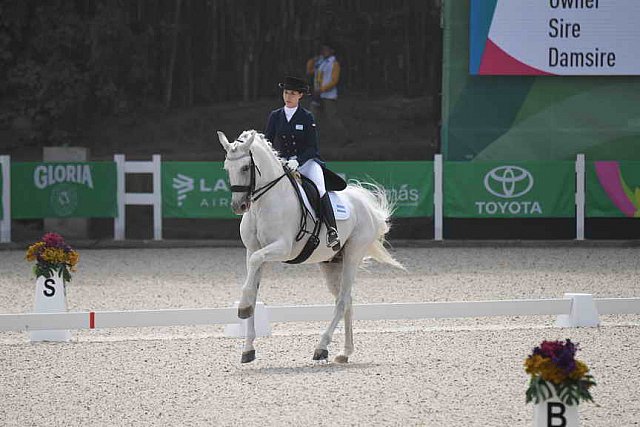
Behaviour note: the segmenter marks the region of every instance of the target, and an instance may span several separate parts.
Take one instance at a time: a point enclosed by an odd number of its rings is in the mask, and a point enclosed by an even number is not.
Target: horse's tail
[[[405,270],[404,266],[394,258],[384,246],[385,241],[385,235],[390,231],[390,219],[395,207],[393,203],[387,198],[384,188],[376,183],[369,183],[353,182],[348,185],[349,189],[359,194],[361,199],[369,208],[377,227],[377,237],[368,249],[367,257],[372,258],[379,262],[389,264],[397,268]]]

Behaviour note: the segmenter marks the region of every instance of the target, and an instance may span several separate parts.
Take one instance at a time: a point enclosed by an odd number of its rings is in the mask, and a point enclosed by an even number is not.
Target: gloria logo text
[[[507,165],[503,165],[495,168],[486,173],[483,180],[486,191],[492,195],[504,199],[520,199],[532,190],[534,183],[534,179],[532,174],[527,170],[519,166]],[[487,215],[521,215],[542,214],[542,209],[539,201],[525,200],[502,200],[498,201],[475,201],[478,214]]]
[[[34,170],[34,185],[41,190],[55,184],[66,183],[76,183],[81,184],[93,189],[93,183],[90,165],[86,164],[71,164],[67,165],[39,165]]]

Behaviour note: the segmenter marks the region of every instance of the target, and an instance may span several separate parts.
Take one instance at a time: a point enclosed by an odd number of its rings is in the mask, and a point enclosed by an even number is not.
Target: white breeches
[[[325,187],[324,176],[322,168],[314,159],[307,160],[303,165],[298,167],[298,170],[301,174],[310,179],[314,182],[319,192],[320,197],[323,197],[326,192]]]

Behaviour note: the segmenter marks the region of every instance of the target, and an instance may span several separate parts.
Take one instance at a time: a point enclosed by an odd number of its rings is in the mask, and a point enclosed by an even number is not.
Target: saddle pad
[[[335,218],[337,221],[342,220],[347,220],[350,216],[350,212],[348,206],[344,202],[341,195],[336,192],[330,191],[329,193]],[[315,220],[317,219],[317,215],[314,210],[311,206],[306,194],[299,183],[298,184],[305,206],[312,214]]]

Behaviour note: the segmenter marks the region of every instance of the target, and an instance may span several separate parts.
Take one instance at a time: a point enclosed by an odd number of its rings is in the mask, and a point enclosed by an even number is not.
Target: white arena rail
[[[355,320],[389,320],[439,318],[454,318],[500,316],[533,316],[556,315],[565,318],[565,322],[558,326],[596,326],[598,315],[619,314],[640,314],[640,298],[614,298],[594,299],[588,294],[566,294],[565,298],[559,299],[484,301],[456,302],[400,303],[353,305]],[[190,325],[235,324],[239,322],[235,308],[202,308],[200,309],[165,309],[155,310],[46,313],[0,314],[0,331],[21,331],[67,329],[93,329],[125,327],[179,326]],[[267,306],[270,322],[330,321],[334,309],[334,305],[311,305],[309,306]],[[592,308],[595,315],[595,325],[592,317],[585,322],[585,317],[579,318],[578,312],[588,312]]]

